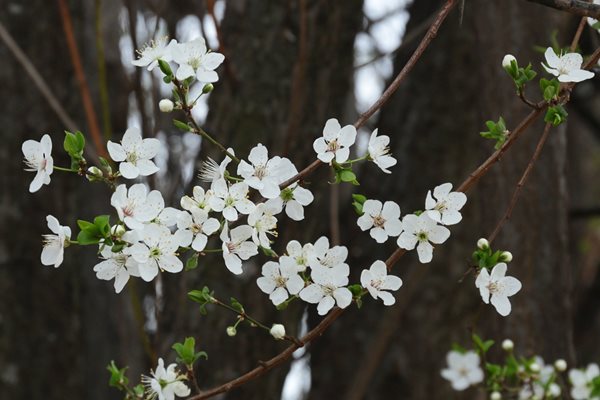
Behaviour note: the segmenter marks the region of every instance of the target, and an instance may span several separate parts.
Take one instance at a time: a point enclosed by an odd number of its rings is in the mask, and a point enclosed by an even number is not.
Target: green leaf
[[[262,246],[259,246],[259,248],[263,254],[269,257],[274,258],[278,258],[278,254],[273,250],[269,248],[266,248]]]
[[[70,156],[74,160],[82,160],[83,151],[85,144],[85,139],[82,133],[78,131],[74,134],[65,130],[65,137],[63,145],[65,150]]]
[[[113,253],[117,253],[123,250],[125,246],[124,242],[119,244],[114,244],[116,245],[112,246],[111,250]]]
[[[566,121],[568,114],[562,105],[556,105],[558,106],[549,107],[545,116],[544,119],[545,122],[550,123],[554,126],[558,126]]]
[[[354,201],[362,205],[367,199],[367,197],[361,194],[352,194],[352,197]]]
[[[77,237],[77,240],[80,245],[88,245],[97,244],[99,243],[101,238],[95,235],[91,234],[87,231],[80,231]]]
[[[363,294],[363,289],[361,285],[359,284],[353,284],[355,285],[350,285],[347,287],[350,291],[352,293],[353,297],[361,297]]]
[[[183,131],[191,131],[192,129],[189,125],[183,122],[176,119],[173,119],[173,122],[175,126],[179,129]]]
[[[233,297],[230,298],[230,303],[232,307],[240,313],[244,313],[245,312],[243,306],[238,300]]]
[[[463,354],[467,352],[467,349],[457,343],[452,343],[451,348],[452,350],[460,353]]]
[[[102,235],[104,237],[109,236],[110,232],[110,222],[109,224],[110,216],[108,215],[101,215],[94,218],[94,224]]]
[[[600,21],[596,21],[598,22],[595,22],[592,26],[593,30],[594,29],[600,30]]]
[[[345,169],[340,171],[340,178],[342,182],[352,182],[356,180],[356,175],[352,172],[354,171],[347,169]]]
[[[477,348],[483,353],[481,354],[485,354],[494,343],[494,341],[492,340],[483,341],[477,334],[472,334],[472,339]]]
[[[185,270],[188,271],[197,268],[198,264],[198,253],[194,253],[186,262],[185,266]]]
[[[80,230],[95,231],[98,229],[95,224],[84,220],[77,220],[77,223],[80,229]]]
[[[120,369],[118,368],[113,359],[107,367],[110,374],[109,382],[109,386],[118,388],[122,390],[129,384],[129,379],[124,375],[128,367]]]
[[[158,62],[160,70],[164,73],[166,77],[172,77],[173,74],[170,66],[169,63],[161,59],[157,59]]]

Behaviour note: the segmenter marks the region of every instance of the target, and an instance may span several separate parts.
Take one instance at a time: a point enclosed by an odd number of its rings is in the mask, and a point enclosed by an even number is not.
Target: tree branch
[[[583,17],[591,17],[596,19],[600,19],[600,5],[598,5],[581,0],[525,0],[530,2],[539,4],[559,10],[569,12],[569,13]]]

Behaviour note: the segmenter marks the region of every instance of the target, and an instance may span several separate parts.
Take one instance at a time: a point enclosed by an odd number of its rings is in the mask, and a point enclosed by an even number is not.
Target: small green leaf
[[[197,268],[198,264],[198,253],[194,253],[186,262],[185,266],[185,270],[188,271]]]
[[[556,105],[558,106],[549,107],[545,116],[544,119],[545,122],[550,123],[554,126],[558,126],[566,121],[568,114],[562,105]]]
[[[352,182],[356,180],[356,175],[352,172],[354,171],[347,169],[343,169],[345,170],[340,171],[340,178],[342,182]]]
[[[158,62],[160,70],[164,73],[166,77],[172,77],[173,74],[170,66],[169,63],[161,59],[157,59]]]
[[[243,306],[238,300],[233,297],[230,298],[230,303],[232,307],[236,310],[241,313],[243,313],[245,312]]]
[[[87,231],[80,231],[77,237],[77,240],[80,245],[88,245],[97,244],[99,243],[101,238],[97,236],[91,234]]]
[[[183,122],[176,119],[173,119],[173,122],[175,126],[179,129],[183,131],[191,131],[192,129],[189,125]]]
[[[125,374],[127,367],[120,369],[118,368],[113,359],[107,367],[110,374],[109,382],[109,386],[118,388],[122,390],[129,385],[129,381]]]

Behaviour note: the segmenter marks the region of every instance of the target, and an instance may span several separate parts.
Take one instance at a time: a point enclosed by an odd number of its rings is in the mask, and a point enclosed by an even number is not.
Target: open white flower
[[[296,169],[289,159],[276,156],[270,159],[268,157],[268,151],[266,147],[259,143],[258,145],[252,148],[248,156],[249,163],[242,159],[238,165],[237,174],[244,178],[244,182],[249,186],[259,191],[261,195],[268,199],[277,198],[280,194],[279,184],[295,175]]]
[[[219,77],[214,70],[225,60],[223,54],[208,51],[204,39],[200,37],[187,43],[179,43],[174,47],[172,52],[174,61],[179,64],[178,68],[175,75],[178,80],[183,80],[195,76],[200,82],[207,83],[212,83],[218,81]]]
[[[473,351],[469,351],[463,354],[456,351],[450,351],[447,355],[447,360],[448,368],[442,370],[441,373],[442,377],[450,382],[454,390],[461,391],[472,385],[476,385],[484,380],[484,375],[483,371],[480,367],[480,357]]]
[[[134,179],[140,176],[148,176],[153,174],[159,170],[159,169],[151,159],[157,155],[160,149],[160,140],[153,138],[149,138],[143,139],[139,130],[137,127],[131,127],[125,133],[120,144],[110,141],[106,145],[111,158],[116,162],[120,162],[119,166],[119,170],[123,177],[127,179]]]
[[[137,184],[133,185],[127,190],[125,184],[120,184],[111,197],[111,204],[117,211],[120,220],[124,222],[130,229],[142,229],[145,224],[157,217],[164,207],[164,200],[161,193],[157,190],[153,190],[148,194],[148,190],[144,184]]]
[[[345,276],[348,277],[349,273],[349,266],[345,262],[348,255],[348,249],[344,246],[335,246],[331,248],[329,246],[329,241],[327,237],[323,236],[317,240],[314,244],[310,255],[309,264],[313,271],[317,269],[328,269],[337,268],[336,271],[343,271]]]
[[[296,268],[292,265],[286,265],[271,261],[269,261],[262,266],[262,276],[257,279],[257,284],[262,291],[267,294],[275,306],[277,306],[289,298],[289,295],[297,295],[304,287],[304,280],[299,276]]]
[[[136,51],[140,56],[137,60],[133,60],[131,63],[137,67],[148,67],[148,71],[151,71],[158,66],[158,60],[169,61],[173,60],[173,49],[177,44],[177,40],[173,39],[168,43],[166,37],[154,40],[149,43],[142,49]]]
[[[234,221],[238,219],[238,212],[246,215],[251,213],[255,209],[255,205],[247,198],[248,192],[248,185],[243,182],[236,183],[230,186],[229,187],[224,179],[220,179],[212,183],[211,189],[214,195],[209,200],[210,207],[215,211],[222,212],[224,218],[229,221]]]
[[[508,297],[512,296],[521,290],[522,284],[518,279],[509,276],[505,276],[507,267],[506,263],[499,263],[495,265],[490,274],[486,268],[482,268],[475,282],[476,287],[479,288],[482,299],[487,305],[490,301],[500,315],[507,316],[511,311],[511,305]]]
[[[139,265],[139,272],[142,279],[148,282],[154,279],[158,274],[159,270],[174,273],[182,272],[183,264],[181,260],[177,257],[176,252],[179,246],[176,239],[167,227],[156,224],[149,224],[144,227],[142,243],[138,242],[126,250]]]
[[[247,260],[258,253],[258,249],[256,244],[249,240],[252,236],[253,230],[249,225],[242,225],[235,228],[228,232],[228,228],[226,224],[221,233],[220,238],[222,241],[223,257],[227,268],[233,273],[237,275],[242,274],[242,260]]]
[[[278,197],[268,200],[266,204],[270,207],[276,210],[276,214],[280,213],[285,207],[285,212],[292,220],[299,221],[304,219],[304,207],[312,203],[314,199],[312,192],[307,189],[302,187],[296,183],[295,183],[282,190]]]
[[[352,125],[347,125],[342,128],[337,119],[333,118],[327,121],[323,131],[323,136],[316,139],[313,144],[313,148],[317,154],[318,159],[325,163],[331,163],[335,157],[336,163],[342,163],[348,160],[349,156],[349,147],[355,143],[356,135],[356,128]]]
[[[465,194],[461,192],[451,192],[452,186],[451,182],[434,187],[433,197],[431,191],[428,191],[425,204],[426,214],[433,220],[444,225],[452,225],[456,224],[462,220],[462,216],[459,211],[463,207],[467,200],[467,198]]]
[[[208,241],[208,237],[220,229],[220,224],[217,219],[208,217],[208,213],[198,208],[196,208],[191,210],[191,214],[187,212],[181,212],[178,217],[177,224],[178,229],[175,235],[180,246],[187,246],[191,244],[192,249],[199,252],[204,250]]]
[[[120,293],[128,281],[131,276],[140,277],[138,264],[130,255],[123,252],[114,253],[109,246],[105,246],[101,252],[101,256],[105,260],[95,265],[93,269],[96,273],[97,278],[103,280],[110,280],[114,279],[114,288],[116,293]]]
[[[177,365],[174,363],[170,364],[165,370],[163,358],[159,358],[156,370],[151,372],[151,376],[142,375],[142,382],[145,387],[145,398],[157,400],[174,400],[175,396],[180,397],[187,397],[190,393],[190,389],[182,381],[186,379],[184,374],[180,374],[177,370]]]
[[[397,164],[397,160],[389,154],[390,152],[389,146],[390,138],[386,135],[377,136],[378,129],[375,129],[372,133],[368,145],[368,154],[370,159],[384,172],[389,174],[392,172],[387,169]]]
[[[48,228],[54,233],[43,235],[43,249],[41,255],[41,263],[48,266],[53,265],[56,269],[63,262],[64,254],[64,249],[68,244],[71,234],[71,230],[69,227],[60,225],[58,220],[53,215],[48,215],[46,218]]]
[[[600,369],[596,363],[590,363],[585,370],[581,369],[571,369],[569,372],[569,379],[572,385],[571,392],[570,391],[571,397],[575,400],[600,400],[598,396],[591,397],[592,386],[592,382],[596,377],[600,376]]]
[[[310,243],[308,243],[303,246],[296,240],[292,240],[287,244],[286,248],[287,256],[280,256],[280,264],[289,264],[294,266],[298,272],[302,272],[306,270],[312,257],[314,253],[313,245]]]
[[[339,308],[346,308],[352,302],[352,293],[345,287],[348,283],[348,274],[344,263],[331,268],[325,268],[313,269],[311,273],[311,277],[314,283],[304,288],[299,294],[300,298],[305,301],[312,304],[318,304],[317,309],[319,315],[325,315],[336,303]]]
[[[362,210],[364,214],[358,218],[357,223],[360,228],[364,231],[369,230],[370,236],[379,243],[384,243],[390,237],[398,236],[402,231],[402,224],[400,220],[401,211],[399,205],[392,201],[386,201],[384,205],[378,200],[369,200],[364,201]]]
[[[255,244],[263,247],[264,248],[270,248],[270,238],[266,235],[277,236],[277,232],[275,229],[277,226],[277,218],[273,216],[274,210],[270,209],[264,202],[257,205],[254,211],[249,214],[247,219],[248,225],[253,228],[252,239]]]
[[[199,209],[209,213],[211,210],[209,203],[209,199],[213,194],[211,190],[205,192],[203,188],[199,186],[193,186],[193,196],[183,196],[180,201],[180,204],[183,209],[191,212],[191,211],[195,209]]]
[[[39,190],[43,184],[48,185],[51,180],[50,176],[53,171],[53,159],[51,155],[52,147],[52,142],[49,135],[45,133],[39,142],[32,140],[27,140],[22,145],[22,152],[24,156],[24,161],[26,165],[25,171],[37,172],[29,187],[29,191],[33,193]]]
[[[383,301],[384,305],[389,306],[395,304],[395,297],[388,291],[396,291],[401,287],[403,282],[399,277],[392,275],[388,275],[386,265],[382,260],[377,260],[371,265],[370,269],[366,269],[362,271],[360,279],[361,285],[368,290],[371,296],[375,299],[379,298]]]
[[[408,250],[413,250],[416,246],[420,263],[427,263],[432,260],[433,248],[431,243],[440,244],[446,241],[450,235],[450,231],[446,228],[437,224],[425,213],[418,216],[411,214],[405,216],[402,221],[403,231],[398,238],[397,243],[399,247]]]
[[[594,76],[594,73],[586,70],[582,70],[583,59],[581,55],[577,53],[569,53],[558,56],[550,46],[546,51],[545,54],[546,61],[548,65],[542,63],[542,65],[547,72],[558,77],[559,82],[579,82],[590,79]]]
[[[225,179],[226,170],[228,166],[232,160],[227,154],[220,164],[216,162],[216,161],[209,157],[204,161],[202,163],[198,176],[200,180],[207,182],[212,183],[218,180]],[[227,152],[235,157],[235,153],[232,148],[228,148]]]

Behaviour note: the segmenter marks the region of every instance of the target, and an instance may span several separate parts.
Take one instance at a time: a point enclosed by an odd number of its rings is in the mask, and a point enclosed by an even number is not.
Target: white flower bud
[[[492,392],[490,396],[490,400],[501,400],[502,398],[501,393],[495,391],[493,392]]]
[[[532,372],[536,373],[540,371],[540,367],[538,363],[534,362],[529,367]]]
[[[489,247],[489,243],[487,239],[483,238],[480,238],[477,242],[477,247],[482,250],[487,248]]]
[[[270,333],[275,339],[279,340],[283,339],[286,333],[285,331],[285,327],[281,324],[273,324],[272,328],[270,329]]]
[[[159,108],[161,112],[163,112],[167,113],[172,111],[174,107],[174,103],[171,100],[167,99],[163,99],[159,101]]]
[[[110,230],[112,236],[121,237],[126,231],[126,229],[121,225],[113,225]]]
[[[567,364],[565,360],[563,359],[559,359],[555,361],[554,366],[555,367],[557,371],[561,372],[566,371],[567,367]]]
[[[512,55],[510,54],[506,54],[508,55],[505,55],[502,61],[502,64],[503,68],[508,68],[511,66],[511,62],[514,61],[516,62],[516,58]]]
[[[500,260],[505,262],[509,262],[512,261],[513,258],[512,253],[511,253],[508,251],[503,251],[500,256]]]
[[[237,332],[236,328],[233,326],[228,326],[226,330],[227,335],[231,337],[236,336]]]
[[[97,167],[93,166],[88,168],[86,176],[86,179],[91,182],[96,181],[103,177],[103,171]]]
[[[513,341],[509,339],[505,339],[502,343],[502,347],[505,351],[509,351],[513,350],[514,346],[514,345]]]

